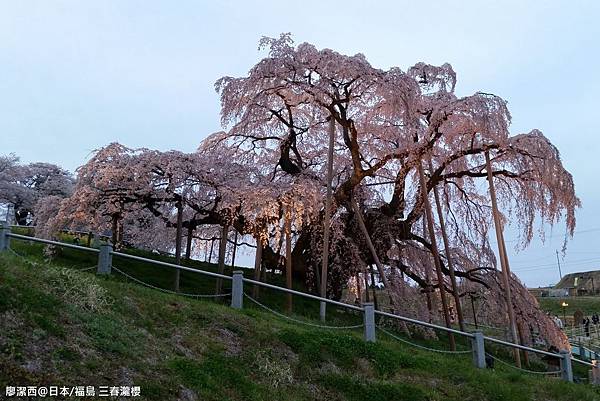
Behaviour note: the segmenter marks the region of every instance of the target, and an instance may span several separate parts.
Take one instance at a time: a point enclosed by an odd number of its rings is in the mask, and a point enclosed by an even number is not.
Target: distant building
[[[600,271],[594,270],[592,271],[571,273],[564,276],[558,284],[553,288],[556,289],[567,290],[571,296],[597,295],[599,291],[597,287],[600,285]]]

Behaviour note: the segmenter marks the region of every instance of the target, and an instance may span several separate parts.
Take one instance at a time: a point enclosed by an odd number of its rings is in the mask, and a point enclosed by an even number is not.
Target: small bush
[[[254,363],[262,377],[267,379],[269,383],[272,387],[277,388],[283,385],[292,384],[294,379],[291,367],[286,361],[273,358],[263,351],[258,353]]]
[[[106,310],[112,302],[112,298],[109,295],[106,289],[98,284],[93,276],[87,275],[68,268],[56,268],[48,270],[48,280],[47,284],[51,292],[71,304],[86,311],[93,312],[101,312]]]

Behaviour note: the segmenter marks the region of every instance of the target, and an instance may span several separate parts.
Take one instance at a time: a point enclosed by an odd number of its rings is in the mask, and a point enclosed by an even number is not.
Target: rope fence
[[[27,257],[17,252],[11,248],[8,248],[9,251],[16,256],[28,262],[30,262]]]
[[[520,371],[532,374],[547,375],[554,375],[561,374],[561,370],[553,371],[535,371],[522,368],[518,367],[499,358],[493,355],[486,352],[486,356],[487,356],[499,362],[504,365],[514,369]]]
[[[244,296],[246,297],[254,303],[266,310],[274,314],[279,317],[301,324],[313,327],[328,329],[350,329],[363,328],[364,324],[344,326],[336,326],[322,325],[308,322],[293,318],[289,316],[276,311],[269,307],[261,303],[244,292]]]
[[[456,351],[448,350],[443,350],[439,349],[431,348],[418,344],[414,343],[395,335],[382,327],[378,324],[377,328],[384,333],[393,338],[401,342],[417,348],[429,351],[434,352],[445,354],[470,354],[474,351],[470,350],[454,350]]]
[[[243,309],[243,297],[247,298],[259,307],[280,318],[302,325],[323,329],[348,330],[364,328],[364,337],[366,342],[375,342],[377,329],[393,339],[418,349],[443,354],[473,354],[473,362],[477,368],[486,368],[485,356],[524,373],[543,375],[555,375],[560,373],[563,380],[573,382],[572,362],[592,368],[593,377],[600,378],[599,365],[575,358],[567,348],[556,353],[533,348],[488,336],[479,331],[473,333],[422,321],[408,317],[373,309],[373,303],[368,303],[358,306],[314,295],[243,277],[243,271],[234,271],[232,276],[207,271],[114,251],[110,244],[101,244],[99,249],[85,247],[11,233],[7,225],[0,225],[0,251],[9,251],[36,267],[42,265],[18,253],[10,247],[10,237],[18,240],[38,242],[98,254],[98,265],[82,268],[71,266],[80,271],[87,271],[96,268],[99,275],[108,274],[113,270],[135,283],[164,293],[195,298],[215,298],[231,296],[231,307],[235,309]],[[273,309],[250,296],[244,290],[244,284],[259,286],[310,299],[360,312],[364,319],[362,324],[337,326],[314,323],[304,320],[298,319]],[[151,284],[129,274],[112,264],[113,256],[120,257],[160,266],[188,271],[210,277],[232,282],[231,292],[218,294],[197,294],[177,292]],[[470,339],[472,349],[450,350],[433,348],[410,341],[395,334],[376,324],[376,315],[418,325],[423,327],[455,334]],[[485,351],[485,344],[489,342],[561,359],[560,371],[536,371],[517,367]],[[502,331],[502,328],[479,324],[479,326]],[[594,379],[594,383],[600,384],[600,379]],[[466,324],[474,325],[471,321]]]
[[[152,285],[134,277],[126,273],[120,269],[112,265],[112,269],[116,271],[125,277],[144,286],[166,293],[175,295],[179,295],[194,298],[209,298],[226,297],[231,295],[231,293],[213,294],[195,294],[178,292],[166,289]]]
[[[25,263],[35,267],[41,266],[41,264],[37,262],[31,260],[27,257],[17,252],[11,248],[8,248],[9,251],[16,256],[21,259]],[[97,264],[92,266],[83,268],[79,268],[76,266],[70,266],[69,268],[82,272],[91,270],[97,268]]]

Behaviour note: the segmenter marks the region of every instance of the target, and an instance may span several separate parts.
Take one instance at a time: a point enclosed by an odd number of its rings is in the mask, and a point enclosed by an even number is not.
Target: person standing
[[[585,335],[586,337],[590,337],[590,319],[587,317],[585,317],[583,321],[583,322],[585,329]]]

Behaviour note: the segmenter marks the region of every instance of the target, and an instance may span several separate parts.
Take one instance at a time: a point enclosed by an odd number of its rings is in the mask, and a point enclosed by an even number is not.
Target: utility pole
[[[561,267],[560,263],[559,254],[558,250],[556,250],[557,261],[559,274],[561,280],[562,280],[562,276]]]

